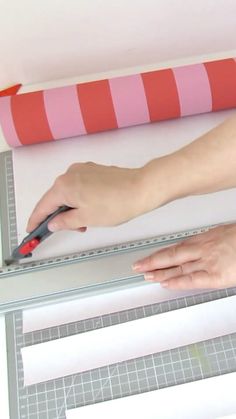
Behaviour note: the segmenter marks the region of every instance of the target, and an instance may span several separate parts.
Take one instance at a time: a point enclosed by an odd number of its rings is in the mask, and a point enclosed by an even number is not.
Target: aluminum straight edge
[[[8,277],[14,275],[20,275],[25,273],[37,271],[37,270],[50,269],[65,264],[78,263],[85,260],[89,260],[114,254],[118,254],[138,249],[142,249],[160,246],[167,246],[201,233],[205,232],[214,227],[215,226],[211,225],[175,233],[170,233],[163,235],[139,240],[132,242],[128,242],[106,247],[88,250],[89,251],[82,251],[78,253],[70,254],[29,262],[22,263],[18,263],[9,266],[5,265],[0,268],[0,279],[3,277]]]
[[[21,310],[28,308],[33,308],[51,304],[72,301],[75,299],[77,300],[81,298],[90,297],[95,296],[99,294],[104,294],[118,290],[123,290],[129,288],[134,288],[143,284],[143,279],[140,275],[139,277],[126,278],[122,280],[113,281],[109,283],[105,284],[100,284],[86,287],[82,288],[70,289],[56,292],[52,294],[46,294],[41,296],[37,296],[32,298],[27,298],[13,301],[5,303],[0,303],[0,315],[4,315],[12,313],[16,311]]]
[[[150,248],[148,248],[117,254],[108,255],[105,257],[95,258],[91,260],[83,260],[78,263],[64,264],[52,269],[29,272],[18,276],[16,275],[5,278],[0,278],[0,311],[5,312],[31,305],[40,304],[45,301],[50,302],[60,299],[76,296],[95,295],[122,287],[124,288],[144,283],[144,277],[134,273],[131,266],[139,258],[144,257],[150,253]],[[153,246],[151,250],[155,250]]]
[[[52,302],[59,300],[82,296],[101,293],[108,291],[114,290],[121,287],[125,288],[138,285],[144,281],[143,275],[138,275],[132,271],[132,264],[139,259],[144,257],[164,246],[191,236],[190,231],[172,234],[172,240],[166,240],[170,235],[164,236],[165,240],[160,242],[161,236],[148,240],[149,244],[143,245],[146,241],[138,242],[139,247],[129,247],[125,250],[119,251],[111,248],[107,248],[110,252],[99,256],[95,251],[94,256],[90,258],[86,258],[82,257],[78,260],[65,260],[58,265],[38,266],[32,270],[18,271],[8,276],[0,274],[0,312],[5,312],[22,308],[29,306]],[[193,234],[197,234],[200,229],[195,229]]]

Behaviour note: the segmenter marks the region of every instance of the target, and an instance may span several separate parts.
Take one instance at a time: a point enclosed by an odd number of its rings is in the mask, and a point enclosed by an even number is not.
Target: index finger
[[[54,188],[52,187],[46,192],[37,204],[34,209],[28,221],[26,231],[30,233],[33,230],[51,214],[55,211],[61,206],[66,204],[59,198],[59,197]]]
[[[154,270],[167,268],[184,264],[185,263],[197,260],[201,257],[201,245],[197,244],[191,244],[186,241],[179,244],[170,246],[160,250],[145,258],[136,262],[133,266],[134,270],[142,272]]]

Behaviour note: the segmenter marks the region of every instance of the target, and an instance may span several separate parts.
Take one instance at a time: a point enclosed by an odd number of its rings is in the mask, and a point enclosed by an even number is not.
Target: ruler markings
[[[78,262],[102,256],[116,254],[129,251],[133,251],[139,249],[156,246],[169,245],[179,241],[207,231],[215,226],[205,226],[202,227],[175,233],[167,234],[147,239],[139,240],[101,248],[70,254],[63,256],[59,256],[32,262],[28,262],[10,266],[3,266],[0,270],[0,278],[4,276],[8,276],[25,272],[38,270],[38,269]],[[14,237],[16,233],[16,226],[14,223],[9,234],[14,233]],[[15,238],[10,241],[15,244]]]

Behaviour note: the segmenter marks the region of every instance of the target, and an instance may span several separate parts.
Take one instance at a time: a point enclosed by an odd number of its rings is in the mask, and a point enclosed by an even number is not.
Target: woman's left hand
[[[200,234],[175,245],[167,247],[156,252],[148,257],[137,262],[133,266],[134,271],[140,273],[144,273],[145,279],[151,281],[160,282],[161,286],[171,289],[191,289],[224,288],[236,286],[236,224],[231,224],[214,228],[205,233]]]

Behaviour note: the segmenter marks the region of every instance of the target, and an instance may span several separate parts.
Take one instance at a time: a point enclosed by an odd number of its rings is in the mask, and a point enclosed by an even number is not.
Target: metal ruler
[[[38,261],[32,262],[19,263],[13,266],[3,266],[0,270],[0,311],[8,311],[25,307],[29,305],[47,303],[60,299],[90,293],[106,292],[109,288],[133,286],[144,279],[133,272],[130,267],[133,261],[144,256],[160,246],[168,245],[208,230],[209,226],[195,229],[116,245]],[[2,260],[8,259],[13,249],[17,244],[17,233],[14,182],[14,174],[12,158],[12,152],[0,153],[0,212],[2,243]],[[52,281],[55,276],[62,279],[66,278],[66,286],[64,281]]]
[[[6,316],[11,415],[11,419],[64,419],[66,409],[164,387],[174,385],[236,370],[236,334],[173,350],[78,374],[27,387],[23,387],[23,372],[21,354],[21,347],[86,331],[148,316],[236,294],[236,289],[217,291],[138,308],[96,318],[24,334],[22,330],[22,310],[30,306],[45,304],[58,300],[68,300],[107,291],[111,289],[136,285],[143,279],[130,271],[131,262],[157,248],[208,230],[211,226],[152,238],[55,258],[9,267],[4,266],[0,271],[0,311],[8,312]],[[14,185],[14,175],[11,152],[0,154],[0,209],[3,243],[3,259],[8,258],[12,250],[17,244],[17,236]],[[51,284],[50,279],[56,276],[66,277],[66,290],[64,284]]]

